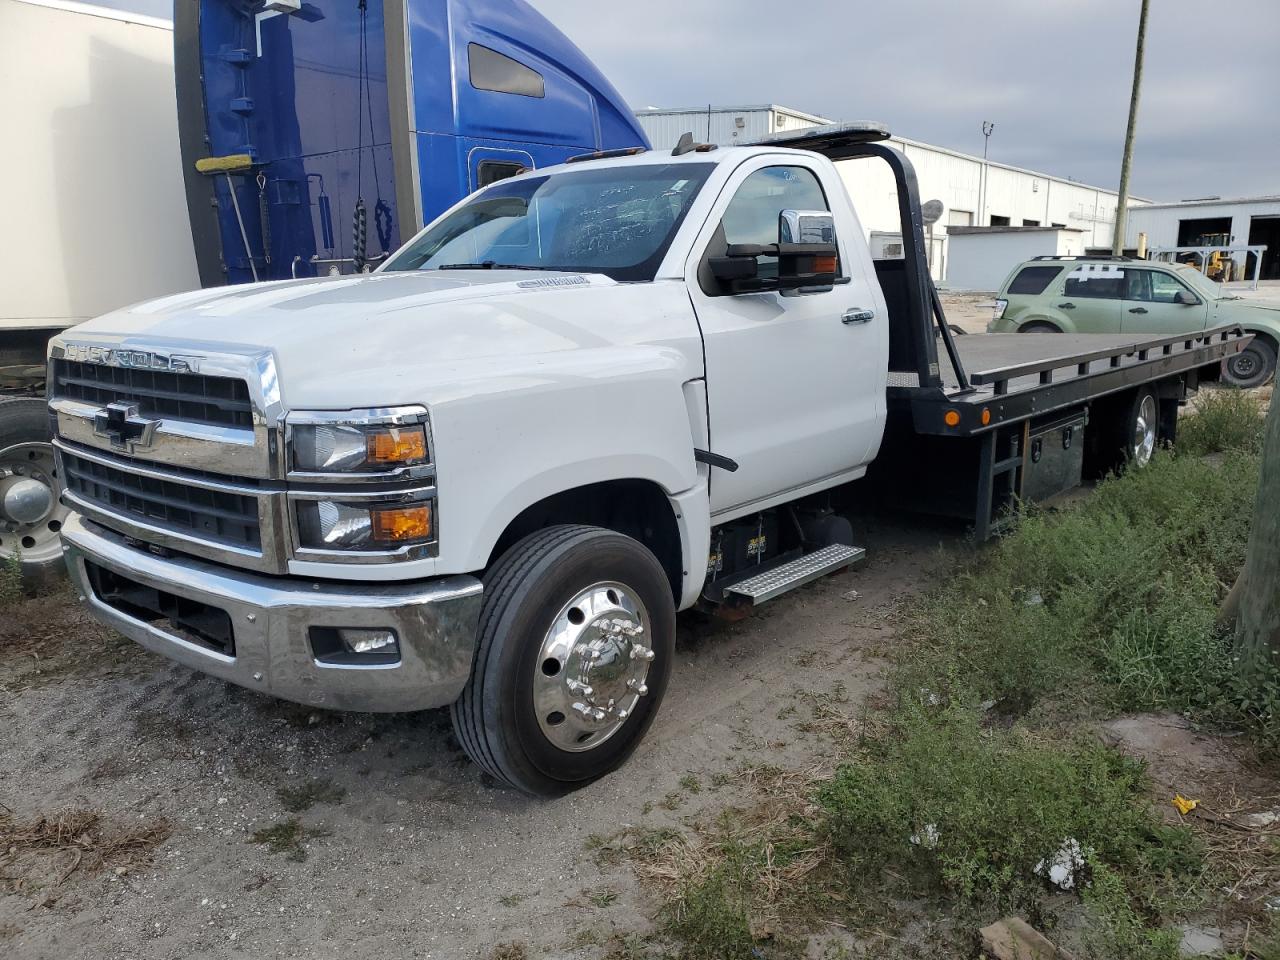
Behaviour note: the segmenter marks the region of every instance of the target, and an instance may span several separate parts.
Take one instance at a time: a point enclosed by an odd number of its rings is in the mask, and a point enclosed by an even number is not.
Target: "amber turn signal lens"
[[[948,410],[944,415],[944,421],[947,426],[952,427],[958,426],[961,420],[961,417],[958,411],[953,409],[954,410]]]
[[[392,544],[430,540],[432,532],[432,509],[428,503],[413,506],[374,510],[371,514],[372,524],[372,539],[376,542]]]
[[[405,428],[392,428],[367,434],[366,461],[371,464],[382,465],[400,465],[427,461],[427,447],[424,429],[420,426]]]
[[[835,274],[837,271],[837,258],[834,256],[817,256],[813,262],[814,272],[818,274]]]
[[[990,409],[984,408],[981,414],[981,422],[983,426],[989,425],[991,421],[991,414]]]

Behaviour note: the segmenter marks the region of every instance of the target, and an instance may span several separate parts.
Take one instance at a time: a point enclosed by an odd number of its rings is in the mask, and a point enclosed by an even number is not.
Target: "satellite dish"
[[[945,207],[942,201],[934,199],[926,202],[922,205],[921,210],[923,223],[927,225],[933,224],[940,219],[944,211]]]

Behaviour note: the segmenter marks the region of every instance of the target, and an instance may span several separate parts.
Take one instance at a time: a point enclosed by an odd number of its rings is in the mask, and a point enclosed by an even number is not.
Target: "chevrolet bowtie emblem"
[[[130,452],[148,447],[151,442],[155,431],[161,422],[157,419],[149,419],[140,415],[138,403],[115,402],[98,411],[94,416],[94,431],[96,435],[110,440],[112,447]]]

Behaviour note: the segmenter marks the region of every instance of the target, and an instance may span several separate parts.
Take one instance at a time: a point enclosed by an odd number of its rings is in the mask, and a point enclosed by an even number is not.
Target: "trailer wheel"
[[[496,779],[531,794],[555,795],[587,784],[620,766],[636,747],[652,721],[665,692],[674,652],[675,610],[670,583],[660,563],[646,547],[629,537],[602,528],[576,525],[547,527],[518,542],[485,574],[485,595],[479,622],[477,653],[470,680],[451,711],[455,733],[470,758]]]
[[[47,407],[44,400],[36,398],[17,398],[0,401],[0,563],[8,563],[18,554],[24,590],[33,591],[50,585],[60,577],[64,569],[59,532],[68,510],[59,502],[60,485],[49,435]]]
[[[1232,386],[1245,389],[1261,386],[1271,380],[1277,369],[1277,351],[1273,344],[1255,335],[1251,342],[1241,351],[1225,359],[1222,364],[1221,379]]]

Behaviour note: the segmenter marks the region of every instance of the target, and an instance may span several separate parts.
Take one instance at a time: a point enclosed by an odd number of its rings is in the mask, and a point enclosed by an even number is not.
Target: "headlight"
[[[434,501],[383,504],[323,499],[301,500],[296,502],[299,546],[308,550],[337,551],[390,551],[405,547],[430,543],[435,537]]]
[[[398,408],[342,413],[299,413],[290,416],[288,429],[290,472],[296,474],[332,475],[355,474],[390,474],[429,464],[431,460],[425,411],[420,408]]]
[[[994,309],[993,320],[998,320],[1003,318],[1004,313],[1008,306],[1008,300],[999,298],[994,301]]]

